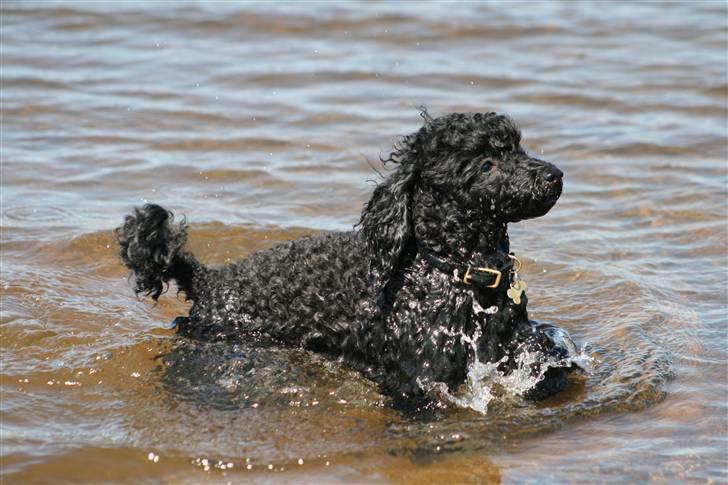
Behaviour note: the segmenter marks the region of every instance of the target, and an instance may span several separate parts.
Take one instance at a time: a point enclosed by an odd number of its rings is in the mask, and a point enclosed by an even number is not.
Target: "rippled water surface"
[[[728,481],[728,369],[726,365],[728,285],[726,131],[728,80],[725,1],[680,4],[544,3],[251,4],[139,2],[110,3],[3,2],[1,7],[2,115],[1,269],[0,478],[5,483],[50,481],[279,482],[467,482]],[[187,216],[192,228],[191,248],[205,263],[220,264],[299,235],[352,228],[377,176],[371,166],[399,137],[420,128],[419,104],[435,115],[456,111],[503,111],[520,123],[527,148],[566,172],[564,196],[547,217],[511,226],[512,247],[523,259],[532,316],[565,327],[594,359],[592,374],[574,377],[566,391],[538,405],[508,398],[491,400],[485,414],[455,404],[426,415],[403,414],[392,409],[373,384],[339,364],[299,350],[188,342],[162,327],[187,307],[171,293],[155,305],[136,299],[116,257],[112,230],[132,206],[153,200]]]

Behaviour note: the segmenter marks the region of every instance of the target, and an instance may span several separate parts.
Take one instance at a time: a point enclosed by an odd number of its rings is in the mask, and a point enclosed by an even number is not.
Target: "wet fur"
[[[492,113],[457,113],[433,119],[423,110],[424,126],[398,143],[385,162],[396,167],[376,188],[363,210],[357,230],[298,239],[255,253],[244,260],[218,268],[207,268],[184,249],[187,232],[185,221],[175,223],[171,213],[153,203],[134,210],[117,230],[121,260],[135,274],[135,291],[158,299],[166,283],[172,279],[193,304],[188,316],[177,319],[179,333],[202,339],[243,339],[302,347],[343,360],[380,384],[383,391],[401,401],[424,395],[423,383],[442,382],[454,389],[465,381],[468,365],[475,356],[483,362],[499,362],[504,373],[514,369],[519,351],[536,349],[556,356],[561,351],[528,320],[525,295],[518,305],[505,296],[511,280],[506,274],[497,289],[463,285],[461,275],[446,274],[424,257],[424,251],[460,266],[502,263],[510,249],[506,223],[543,215],[553,206],[561,192],[561,173],[555,166],[528,156],[520,145],[520,133],[510,118]],[[564,387],[569,369],[551,369],[542,382],[532,390],[531,397],[544,397]],[[478,337],[475,350],[467,340]]]

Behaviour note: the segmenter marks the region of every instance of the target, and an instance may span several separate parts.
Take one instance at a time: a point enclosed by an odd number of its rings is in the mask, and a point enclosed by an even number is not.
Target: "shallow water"
[[[335,5],[303,3],[288,6],[204,3],[2,3],[2,64],[1,321],[0,476],[3,482],[74,481],[257,482],[521,482],[728,481],[727,255],[727,10],[725,2],[623,5],[584,3]],[[190,343],[161,328],[187,307],[170,293],[156,306],[134,299],[126,274],[117,261],[111,231],[133,205],[152,200],[187,216],[192,226],[191,249],[205,262],[221,264],[283,240],[324,230],[350,229],[377,176],[370,166],[397,138],[420,127],[417,105],[427,105],[431,113],[495,110],[510,113],[523,128],[525,146],[567,173],[563,197],[548,216],[511,226],[512,247],[524,262],[532,317],[565,327],[595,358],[592,374],[575,377],[566,391],[538,405],[508,398],[490,401],[485,414],[453,405],[426,415],[405,415],[392,409],[371,383],[338,364],[298,350]]]

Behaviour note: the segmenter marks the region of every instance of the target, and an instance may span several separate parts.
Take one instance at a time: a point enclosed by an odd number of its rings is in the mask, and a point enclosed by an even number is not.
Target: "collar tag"
[[[512,280],[510,285],[507,291],[507,296],[518,306],[521,302],[521,297],[527,286],[526,282],[519,279],[518,275],[514,270]]]

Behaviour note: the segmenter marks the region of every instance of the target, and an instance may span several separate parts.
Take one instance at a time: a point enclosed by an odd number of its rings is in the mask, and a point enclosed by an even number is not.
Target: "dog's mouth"
[[[548,184],[546,192],[547,200],[551,201],[551,207],[557,201],[561,194],[563,189],[563,178],[559,178],[556,180]]]
[[[508,217],[509,222],[518,222],[523,220],[535,218],[543,216],[548,213],[558,200],[562,192],[563,186],[563,180],[560,178],[552,182],[544,183],[542,187],[528,192],[529,194],[533,194],[531,198],[520,202],[514,201],[510,206],[521,209]]]

